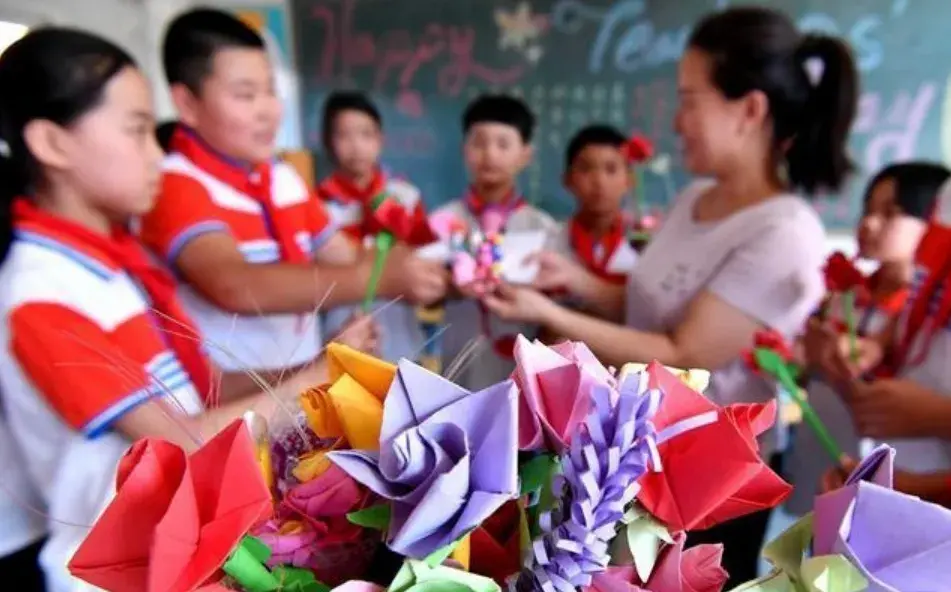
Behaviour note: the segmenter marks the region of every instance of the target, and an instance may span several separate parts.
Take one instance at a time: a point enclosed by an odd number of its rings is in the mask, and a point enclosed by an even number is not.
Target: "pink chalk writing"
[[[438,145],[438,140],[433,130],[429,128],[413,127],[394,129],[387,132],[386,141],[388,150],[403,157],[419,157],[432,158],[433,154],[437,153]]]
[[[427,69],[434,74],[439,95],[457,97],[470,83],[477,82],[489,85],[510,85],[520,81],[528,66],[522,61],[500,68],[492,67],[478,61],[475,55],[477,38],[473,26],[429,23],[415,33],[405,29],[392,29],[376,36],[368,32],[357,30],[354,16],[357,0],[342,0],[338,5],[318,4],[311,12],[312,19],[320,24],[324,35],[317,77],[325,82],[340,81],[352,83],[358,70],[371,69],[373,90],[380,92],[395,89],[400,92],[413,88]],[[410,110],[422,114],[415,102]]]
[[[893,94],[872,91],[864,93],[860,99],[858,113],[853,129],[853,136],[865,138],[865,145],[859,159],[865,171],[871,173],[876,171],[891,162],[911,159],[918,154],[918,139],[924,123],[929,114],[937,96],[937,85],[933,82],[923,82],[914,90],[900,89]],[[886,98],[891,94],[891,99]]]

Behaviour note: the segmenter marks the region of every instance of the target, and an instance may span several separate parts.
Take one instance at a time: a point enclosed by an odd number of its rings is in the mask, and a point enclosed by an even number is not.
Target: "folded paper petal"
[[[392,503],[392,514],[387,543],[395,551],[409,557],[421,559],[464,536],[479,525],[506,501],[517,497],[517,432],[516,415],[517,393],[514,383],[506,380],[474,394],[406,360],[400,360],[396,377],[386,397],[379,452],[363,450],[333,452],[328,457],[355,479]]]
[[[699,545],[684,551],[684,544],[687,536],[681,532],[674,536],[674,544],[666,548],[647,585],[647,589],[653,592],[720,592],[726,582],[728,575],[721,565],[723,550],[723,545]]]
[[[490,578],[503,585],[508,577],[518,572],[521,566],[521,545],[523,533],[527,530],[524,513],[517,501],[513,500],[504,504],[470,534],[470,571]]]
[[[790,494],[791,488],[760,459],[756,437],[773,423],[776,411],[775,403],[729,406],[721,409],[684,384],[680,379],[657,363],[652,363],[648,369],[651,387],[660,389],[666,394],[653,422],[658,431],[687,418],[712,411],[717,411],[717,421],[670,439],[658,447],[664,470],[645,474],[640,481],[641,489],[637,497],[644,507],[672,531],[705,529],[728,520],[778,505]]]
[[[326,347],[331,383],[308,391],[301,396],[301,405],[314,432],[322,438],[344,438],[352,448],[373,450],[377,447],[383,410],[383,401],[396,372],[395,366],[341,344],[331,343]]]
[[[334,588],[332,592],[383,592],[384,589],[378,585],[373,583],[359,580],[351,580]]]
[[[407,560],[389,587],[388,592],[501,592],[499,587],[492,579],[445,566],[432,567],[421,561]]]
[[[700,369],[682,369],[668,366],[663,367],[675,375],[683,382],[693,390],[699,393],[703,393],[709,385],[711,375],[708,370]],[[642,372],[647,369],[648,364],[642,363],[627,363],[621,369],[620,376],[622,380],[627,375],[633,373]]]
[[[519,334],[515,346],[516,369],[513,376],[520,389],[519,420],[519,445],[522,450],[533,450],[546,448],[560,453],[590,411],[590,390],[595,384],[610,385],[616,381],[583,343],[565,342],[550,348],[539,342],[531,342]]]
[[[254,444],[243,422],[238,419],[186,459],[181,449],[163,441],[147,439],[136,443],[121,463],[116,497],[93,528],[70,562],[70,570],[78,577],[110,591],[185,592],[196,589],[217,571],[253,525],[267,517],[272,511],[271,497],[256,461]]]

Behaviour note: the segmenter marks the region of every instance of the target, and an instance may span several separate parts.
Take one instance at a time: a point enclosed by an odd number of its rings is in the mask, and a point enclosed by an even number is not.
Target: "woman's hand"
[[[574,261],[556,252],[546,250],[532,255],[527,259],[527,263],[536,263],[539,267],[539,271],[532,285],[535,289],[547,292],[563,290],[573,295],[577,295],[579,291],[578,287],[590,273],[585,268]]]
[[[343,344],[360,351],[371,354],[376,354],[379,346],[380,334],[380,328],[377,322],[369,315],[357,312],[347,321],[339,333],[334,337],[333,341]]]
[[[488,310],[504,321],[524,322],[535,324],[544,324],[552,312],[557,309],[558,305],[545,295],[531,288],[502,283],[495,291],[483,297],[482,301]]]

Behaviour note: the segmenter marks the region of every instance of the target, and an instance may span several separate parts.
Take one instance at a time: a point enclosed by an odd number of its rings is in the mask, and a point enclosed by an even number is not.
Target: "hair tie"
[[[825,63],[822,57],[816,56],[812,56],[805,59],[803,63],[803,69],[811,87],[816,88],[819,86],[822,80],[825,69]]]
[[[0,157],[5,158],[9,158],[13,155],[9,144],[5,139],[0,138]]]

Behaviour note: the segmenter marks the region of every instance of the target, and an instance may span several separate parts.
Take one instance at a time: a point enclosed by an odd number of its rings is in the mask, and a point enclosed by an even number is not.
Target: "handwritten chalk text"
[[[435,77],[438,94],[455,97],[473,82],[490,85],[512,85],[523,76],[526,66],[524,61],[504,68],[489,67],[475,58],[476,32],[472,26],[447,25],[435,22],[426,24],[416,33],[397,27],[377,36],[357,29],[354,17],[357,0],[343,0],[336,8],[322,3],[314,7],[311,13],[312,20],[318,24],[319,31],[308,32],[315,35],[323,34],[317,76],[319,80],[353,83],[358,71],[364,69],[372,70],[372,87],[374,91],[414,89],[426,72]]]
[[[593,7],[580,0],[558,0],[552,10],[551,19],[555,30],[570,34],[580,33],[588,24],[598,27],[589,51],[588,68],[593,73],[600,73],[608,66],[620,72],[629,73],[676,62],[685,49],[693,23],[667,29],[658,28],[649,17],[646,0],[620,0],[608,8]],[[828,13],[810,12],[799,18],[800,29],[807,31],[819,31],[844,37],[856,51],[859,68],[863,71],[873,70],[881,64],[884,56],[884,48],[879,36],[886,20],[878,14],[862,14],[847,23],[840,23]],[[888,18],[897,18],[903,11],[892,10]]]

